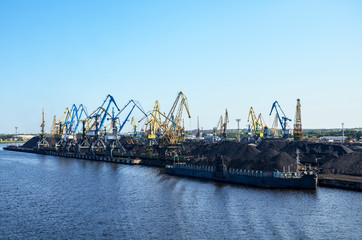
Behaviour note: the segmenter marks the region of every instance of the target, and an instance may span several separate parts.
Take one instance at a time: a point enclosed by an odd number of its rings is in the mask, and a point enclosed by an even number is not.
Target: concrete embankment
[[[25,148],[11,147],[5,147],[4,150],[20,152],[33,153],[39,154],[56,156],[60,157],[73,158],[88,160],[95,161],[100,161],[114,163],[124,164],[137,165],[141,165],[159,167],[164,167],[169,164],[173,164],[173,160],[168,159],[166,160],[155,158],[155,156],[144,155],[136,156],[120,156],[114,157],[108,156],[104,154],[94,155],[84,154],[66,153],[47,150],[41,149],[40,150],[34,149]]]
[[[318,177],[318,184],[319,186],[336,188],[346,189],[351,190],[362,191],[362,177],[356,176],[343,175],[333,174],[320,174]]]

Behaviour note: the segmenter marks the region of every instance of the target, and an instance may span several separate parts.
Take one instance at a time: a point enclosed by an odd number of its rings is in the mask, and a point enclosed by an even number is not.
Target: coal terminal
[[[187,164],[191,164],[197,166],[215,166],[215,155],[223,156],[226,167],[236,169],[267,171],[282,171],[289,168],[292,172],[297,169],[296,163],[297,149],[299,149],[300,163],[314,168],[323,180],[323,175],[331,177],[343,176],[344,179],[357,178],[357,183],[362,176],[362,152],[354,151],[347,147],[341,144],[327,143],[314,143],[306,141],[295,141],[280,139],[265,139],[257,144],[251,144],[233,141],[225,141],[213,143],[200,142],[196,141],[186,141],[182,143],[180,155],[177,157],[185,157],[182,159],[187,159]],[[154,159],[158,161],[154,166],[163,166],[162,161],[162,157],[158,156],[155,150],[158,146],[153,146],[153,150],[151,153],[148,145],[137,138],[131,137],[122,137],[121,141],[128,155],[134,158],[143,158]],[[36,153],[37,144],[40,138],[35,137],[30,140],[18,148],[18,150],[31,150]],[[46,138],[50,146],[54,146],[58,139]],[[56,152],[55,148],[50,147],[49,152]],[[107,156],[106,152],[100,155]],[[165,160],[165,164],[171,162]],[[153,165],[150,161],[147,165]]]

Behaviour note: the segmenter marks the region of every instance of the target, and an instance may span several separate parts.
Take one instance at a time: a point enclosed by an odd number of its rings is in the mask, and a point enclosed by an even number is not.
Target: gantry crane
[[[277,101],[276,100],[273,104],[269,115],[271,115],[274,109],[275,109],[276,113],[276,115],[282,128],[283,132],[283,138],[288,138],[288,137],[290,134],[290,132],[288,128],[288,121],[291,121],[291,119],[290,119],[286,116],[284,112]],[[279,114],[281,113],[282,115]]]

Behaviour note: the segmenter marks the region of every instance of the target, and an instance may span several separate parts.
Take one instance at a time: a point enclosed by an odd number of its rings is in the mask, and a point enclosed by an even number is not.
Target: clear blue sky
[[[288,116],[294,120],[297,97],[301,99],[303,128],[340,128],[343,121],[347,128],[362,127],[362,1],[307,1],[214,1],[210,0],[172,1],[37,1],[0,0],[0,77],[1,85],[0,104],[1,108],[0,133],[13,133],[18,125],[20,133],[40,132],[41,110],[45,107],[48,132],[54,115],[61,117],[66,107],[82,103],[91,111],[102,103],[107,94],[113,95],[118,103],[123,106],[131,99],[140,101],[145,110],[151,110],[156,100],[160,102],[162,111],[167,112],[181,89],[188,97],[192,120],[185,120],[186,127],[195,129],[198,115],[203,129],[215,127],[220,116],[229,108],[230,128],[236,128],[236,118],[241,118],[241,126],[245,128],[249,109],[252,105],[256,113],[262,113],[266,121],[271,123],[273,119],[268,116],[272,103],[277,99]]]

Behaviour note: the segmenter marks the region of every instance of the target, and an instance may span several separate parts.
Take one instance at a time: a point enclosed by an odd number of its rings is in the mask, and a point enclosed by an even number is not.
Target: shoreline
[[[133,155],[123,156],[117,156],[113,157],[103,154],[95,155],[81,154],[67,153],[57,152],[49,150],[42,150],[30,149],[22,148],[14,146],[4,147],[3,150],[22,152],[39,154],[56,156],[88,160],[95,161],[100,161],[114,163],[134,165],[140,165],[158,167],[164,168],[165,166],[173,163],[180,160],[176,158],[172,159],[158,159],[157,157],[150,155],[143,155],[137,156]],[[333,188],[352,190],[358,191],[362,191],[362,177],[358,176],[343,175],[335,174],[318,174],[318,186]]]

